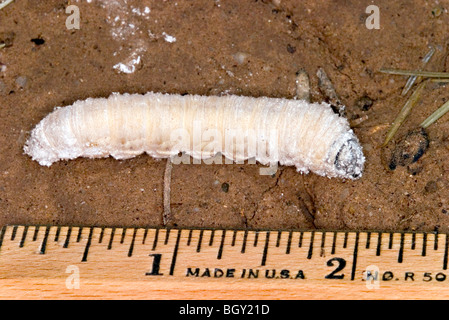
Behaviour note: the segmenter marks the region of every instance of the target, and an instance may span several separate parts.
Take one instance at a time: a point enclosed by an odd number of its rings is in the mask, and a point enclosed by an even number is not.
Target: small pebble
[[[238,64],[240,65],[246,62],[248,57],[248,54],[242,52],[238,52],[233,55],[233,57],[234,61]]]
[[[4,47],[9,47],[13,45],[13,42],[15,37],[15,33],[13,32],[3,32],[5,33],[0,33],[0,43],[4,44]]]
[[[425,187],[425,191],[428,193],[432,193],[438,190],[438,186],[436,182],[433,180],[432,180],[428,182]]]
[[[435,18],[440,16],[442,14],[443,10],[444,9],[440,6],[437,6],[433,8],[431,12],[433,16],[434,18],[435,16]]]
[[[23,76],[18,76],[15,81],[16,85],[20,88],[22,89],[25,88],[28,82],[28,81],[27,77]]]
[[[373,100],[369,97],[366,95],[365,95],[361,97],[355,102],[355,106],[359,108],[359,109],[363,111],[367,111],[371,108],[373,104]]]
[[[2,81],[0,79],[0,94],[5,94],[6,92],[6,84]]]
[[[226,193],[229,191],[229,184],[227,183],[223,183],[221,186],[222,191]]]

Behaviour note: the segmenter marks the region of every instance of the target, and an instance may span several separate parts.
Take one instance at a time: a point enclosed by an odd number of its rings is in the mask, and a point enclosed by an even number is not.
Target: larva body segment
[[[358,140],[350,128],[346,119],[335,114],[327,103],[313,104],[304,101],[262,97],[256,98],[231,95],[218,97],[214,96],[164,94],[151,92],[144,95],[132,94],[113,94],[108,98],[87,99],[66,107],[56,109],[41,121],[32,132],[24,148],[25,152],[42,165],[49,166],[58,160],[82,157],[94,158],[112,156],[117,159],[127,159],[145,152],[156,158],[174,157],[183,152],[197,159],[206,159],[220,152],[226,157],[235,161],[253,158],[263,164],[278,162],[282,165],[295,165],[298,171],[306,173],[310,171],[325,176],[355,179],[361,176],[365,160]]]

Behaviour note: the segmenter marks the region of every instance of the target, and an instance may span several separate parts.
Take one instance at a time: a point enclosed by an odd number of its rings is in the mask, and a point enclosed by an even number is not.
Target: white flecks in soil
[[[149,6],[137,6],[130,4],[130,0],[98,0],[95,3],[104,9],[105,16],[105,20],[110,27],[110,34],[117,43],[117,51],[113,53],[115,63],[113,64],[112,68],[121,73],[130,74],[138,70],[137,66],[143,63],[144,59],[143,53],[148,49],[148,36],[152,41],[156,41],[162,38],[165,42],[172,43],[176,42],[176,37],[165,32],[156,34],[151,31],[148,26],[151,10]],[[94,1],[88,1],[88,3],[94,3]],[[153,23],[157,23],[156,19]]]
[[[176,42],[176,38],[173,36],[166,34],[168,33],[163,32],[162,35],[164,36],[164,40],[167,42],[171,43]]]

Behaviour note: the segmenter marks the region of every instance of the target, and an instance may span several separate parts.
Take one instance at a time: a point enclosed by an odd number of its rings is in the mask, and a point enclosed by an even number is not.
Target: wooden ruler
[[[5,226],[0,231],[0,298],[49,298],[66,299],[83,298],[208,299],[377,299],[403,298],[444,299],[449,298],[448,246],[449,239],[446,234],[428,233],[281,231],[211,230],[36,226]]]

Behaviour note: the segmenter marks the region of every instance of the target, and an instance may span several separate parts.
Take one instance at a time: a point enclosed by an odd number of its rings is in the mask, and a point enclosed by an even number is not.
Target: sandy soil
[[[295,93],[295,72],[304,67],[310,75],[313,101],[324,100],[317,86],[316,70],[320,67],[325,69],[347,109],[349,119],[369,117],[354,129],[363,146],[367,161],[364,176],[358,181],[347,181],[297,173],[293,167],[281,167],[274,177],[259,175],[260,165],[175,165],[173,169],[171,206],[174,227],[318,229],[371,230],[422,230],[447,232],[449,228],[449,115],[428,128],[430,145],[423,157],[413,164],[390,170],[385,161],[394,148],[395,140],[385,149],[380,148],[389,126],[406,100],[401,93],[407,77],[380,74],[378,70],[382,67],[417,69],[430,44],[438,48],[427,70],[449,71],[448,47],[449,39],[449,2],[424,0],[402,1],[379,0],[375,3],[380,9],[380,30],[367,29],[365,8],[373,1],[288,1],[197,0],[193,1],[72,1],[52,0],[44,1],[18,0],[0,11],[0,42],[7,45],[0,50],[0,224],[38,224],[128,226],[161,226],[163,206],[162,196],[165,161],[157,161],[146,155],[124,161],[111,159],[81,159],[57,163],[49,168],[40,166],[23,153],[23,147],[30,130],[56,106],[63,106],[88,97],[106,97],[113,92],[144,93],[148,91],[213,95],[230,93],[250,96],[293,97]],[[416,127],[449,97],[446,85],[430,84],[409,118],[397,133],[396,140]],[[80,29],[66,29],[67,5],[78,5],[81,16]],[[135,68],[134,72],[124,73],[115,68],[120,63]],[[365,96],[372,102],[372,106],[361,106],[356,102]],[[129,64],[139,56],[140,63]]]

